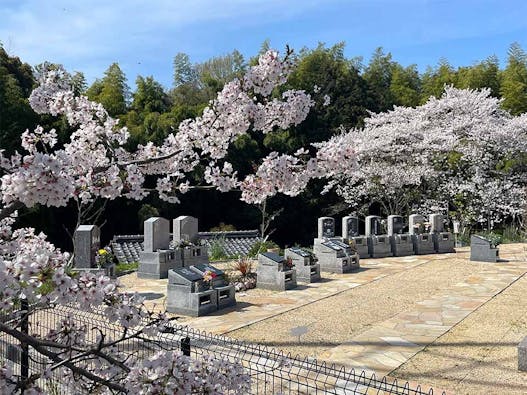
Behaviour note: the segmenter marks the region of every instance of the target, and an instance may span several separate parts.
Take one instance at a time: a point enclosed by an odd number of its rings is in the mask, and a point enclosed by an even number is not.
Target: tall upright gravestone
[[[367,237],[359,235],[359,218],[356,216],[350,215],[342,218],[342,238],[343,242],[348,243],[352,246],[352,249],[356,250],[359,257],[366,258],[369,256],[368,249]]]
[[[100,248],[100,230],[98,226],[94,225],[80,225],[76,230],[74,234],[74,266],[77,268],[81,268],[88,269],[96,267],[96,258],[97,252]]]
[[[152,217],[144,222],[144,249],[140,255],[140,262],[137,274],[139,278],[150,278],[154,279],[167,278],[169,269],[175,268],[181,265],[181,260],[176,257],[175,251],[169,249],[170,238],[169,227],[169,220],[159,217]]]
[[[173,241],[178,243],[183,241],[192,242],[192,243],[196,242],[198,234],[198,219],[194,217],[190,216],[179,216],[173,220]]]

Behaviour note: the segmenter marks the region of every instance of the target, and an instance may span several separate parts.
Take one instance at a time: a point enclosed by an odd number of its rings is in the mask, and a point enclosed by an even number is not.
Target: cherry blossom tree
[[[346,202],[357,208],[363,203],[380,202],[386,214],[409,212],[414,203],[435,204],[442,201],[453,206],[459,218],[468,224],[499,222],[506,218],[520,218],[525,208],[525,191],[526,181],[521,164],[521,157],[525,154],[527,146],[527,115],[514,117],[500,108],[500,101],[490,95],[490,90],[462,90],[447,86],[442,98],[431,97],[426,104],[415,108],[396,107],[393,111],[373,115],[365,121],[365,127],[344,133],[341,138],[354,146],[357,153],[358,166],[352,172],[339,174],[331,183]]]
[[[0,364],[0,393],[44,393],[37,383],[59,373],[67,385],[78,390],[145,393],[247,393],[251,381],[240,365],[208,357],[196,362],[179,353],[165,352],[146,360],[120,353],[117,344],[132,339],[145,339],[165,330],[171,322],[164,314],[148,312],[139,296],[120,292],[117,281],[87,273],[76,275],[68,271],[72,256],[59,250],[31,228],[14,229],[17,210],[35,205],[64,206],[72,199],[87,204],[98,198],[114,199],[120,196],[139,200],[155,190],[163,200],[178,203],[177,195],[185,193],[191,188],[212,187],[222,191],[241,190],[241,199],[249,203],[260,203],[277,192],[293,196],[301,192],[312,178],[330,177],[350,170],[354,165],[355,151],[337,138],[318,144],[316,154],[309,156],[307,148],[290,155],[281,155],[275,152],[266,157],[254,173],[240,179],[230,163],[225,160],[231,143],[247,133],[264,133],[302,123],[315,103],[310,94],[301,90],[279,91],[293,67],[289,49],[283,59],[273,50],[261,55],[257,65],[250,68],[243,77],[226,84],[199,117],[185,121],[159,145],[149,143],[132,152],[125,148],[129,134],[102,106],[72,92],[65,79],[65,71],[59,68],[42,75],[40,83],[29,99],[35,112],[64,117],[75,130],[68,143],[58,148],[56,132],[38,127],[22,134],[22,146],[28,152],[7,157],[0,151],[1,182],[0,235],[0,303],[4,316],[19,309],[22,303],[58,304],[71,306],[86,311],[97,309],[111,322],[123,328],[121,337],[109,339],[101,332],[95,341],[86,335],[88,330],[70,317],[63,319],[55,329],[42,334],[26,334],[20,327],[28,312],[7,322],[0,321],[0,331],[27,345],[50,361],[48,368],[23,378],[7,364]],[[205,169],[203,184],[192,184],[189,174],[199,167]],[[145,187],[146,178],[155,179],[155,189]]]

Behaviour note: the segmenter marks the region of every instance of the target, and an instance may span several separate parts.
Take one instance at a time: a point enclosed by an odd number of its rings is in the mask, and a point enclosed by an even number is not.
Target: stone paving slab
[[[513,249],[503,258],[509,258],[509,262],[489,264],[488,268],[477,274],[430,298],[416,303],[418,309],[411,311],[405,311],[387,320],[352,338],[348,343],[344,343],[325,352],[321,357],[326,360],[344,365],[362,368],[369,372],[373,370],[379,375],[387,375],[445,333],[475,310],[484,304],[527,272],[527,263],[524,256],[521,260],[517,259],[517,252]]]

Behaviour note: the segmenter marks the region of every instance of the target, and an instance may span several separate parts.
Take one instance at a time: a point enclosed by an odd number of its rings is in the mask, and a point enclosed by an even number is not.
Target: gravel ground
[[[230,337],[268,345],[295,354],[316,357],[328,349],[334,347],[367,330],[374,325],[415,306],[415,301],[420,301],[462,281],[485,267],[485,263],[477,263],[455,258],[441,261],[434,261],[350,290],[292,311],[229,333]],[[522,278],[478,310],[394,372],[389,376],[439,388],[446,388],[456,393],[473,394],[516,393],[527,394],[527,373],[518,373],[516,345],[527,333],[527,278]],[[291,334],[291,330],[299,326],[307,326],[308,332],[300,338]]]
[[[517,345],[527,334],[527,277],[522,277],[503,292],[478,309],[447,333],[390,374],[390,376],[423,383],[439,388],[446,388],[456,394],[527,394],[527,372],[518,372],[517,367]]]
[[[402,311],[411,309],[415,302],[436,294],[443,288],[449,287],[474,273],[481,264],[471,263],[456,259],[441,261],[434,261],[344,292],[292,311],[229,333],[228,336],[273,346],[295,354],[306,355],[316,357],[329,348],[336,346],[363,332],[378,322],[386,320]],[[308,333],[302,336],[300,343],[297,337],[291,335],[291,329],[299,326],[308,326]]]

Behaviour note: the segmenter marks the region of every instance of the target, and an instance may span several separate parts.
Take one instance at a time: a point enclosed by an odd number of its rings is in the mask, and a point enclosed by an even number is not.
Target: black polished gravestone
[[[402,216],[396,215],[389,215],[387,219],[388,223],[388,234],[391,246],[393,256],[404,256],[413,255],[414,253],[413,241],[411,235],[407,233],[403,233],[404,227],[404,220]]]
[[[284,254],[286,259],[291,261],[296,271],[297,281],[301,282],[310,283],[315,282],[320,280],[320,265],[316,262],[316,258],[309,252],[299,248],[293,247],[285,250]]]
[[[208,284],[203,281],[203,276],[190,268],[184,267],[168,270],[167,301],[167,311],[172,313],[181,314],[192,316],[201,316],[218,310],[217,290],[210,288],[209,290]]]
[[[198,264],[190,266],[191,270],[201,275],[202,276],[206,274],[206,272],[211,272],[214,276],[210,281],[211,287],[217,292],[218,310],[226,307],[236,305],[235,293],[235,289],[234,285],[229,284],[225,279],[223,271],[209,264]]]

